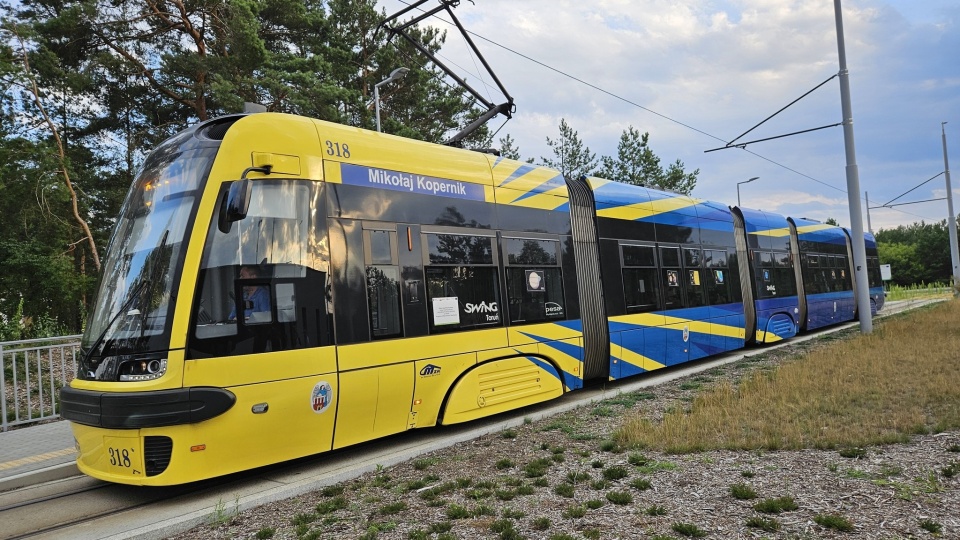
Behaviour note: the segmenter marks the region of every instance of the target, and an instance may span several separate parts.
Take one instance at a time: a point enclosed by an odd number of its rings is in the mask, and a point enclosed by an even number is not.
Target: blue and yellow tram
[[[108,481],[149,486],[185,483],[335,449],[415,428],[468,421],[558,397],[591,381],[618,379],[759,343],[778,342],[821,323],[822,303],[837,302],[840,321],[856,315],[844,306],[850,290],[820,291],[823,267],[850,279],[849,257],[835,250],[843,229],[596,178],[568,179],[548,168],[290,115],[262,113],[206,121],[173,137],[151,153],[130,189],[109,247],[76,378],[62,393],[62,413],[72,422],[82,472]],[[819,275],[803,266],[816,255]]]

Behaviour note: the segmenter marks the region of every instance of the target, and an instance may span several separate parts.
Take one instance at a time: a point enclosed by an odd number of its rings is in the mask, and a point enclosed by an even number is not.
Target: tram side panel
[[[498,157],[487,156],[492,172],[498,221],[505,322],[508,327],[508,340],[511,347],[536,347],[536,356],[527,356],[528,361],[552,364],[567,391],[582,387],[584,372],[584,346],[577,272],[571,227],[570,204],[566,183],[561,173],[548,168]]]
[[[740,267],[745,282],[750,283],[754,299],[756,318],[755,335],[750,338],[757,343],[772,343],[795,336],[798,331],[799,299],[797,294],[794,265],[790,250],[790,232],[789,223],[785,217],[766,212],[742,208],[737,208],[744,221],[745,244],[748,251],[744,255],[747,260]]]
[[[718,210],[721,206],[684,196],[590,178],[596,199],[604,285],[607,297],[612,357],[611,378],[620,378],[742,347],[744,342],[743,309],[738,286],[734,285],[736,273],[730,274],[730,265],[735,264],[732,222],[728,211]],[[705,223],[709,233],[703,235]]]
[[[796,255],[799,259],[806,306],[806,317],[801,323],[804,330],[812,330],[830,325],[853,320],[856,309],[856,301],[854,295],[852,256],[848,234],[842,228],[801,218],[789,218],[794,231],[798,251]]]
[[[869,233],[865,233],[865,245],[867,258],[868,280],[871,303],[871,314],[874,315],[883,308],[886,296],[883,285],[880,269],[880,265],[875,237]]]

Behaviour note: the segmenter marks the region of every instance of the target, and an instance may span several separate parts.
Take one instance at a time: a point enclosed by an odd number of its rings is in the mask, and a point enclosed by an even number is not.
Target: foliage
[[[0,312],[9,320],[22,296],[24,328],[42,319],[71,333],[80,331],[95,284],[95,255],[75,221],[69,194],[60,177],[67,174],[78,195],[77,212],[91,227],[94,245],[104,248],[128,187],[150,148],[192,123],[242,110],[244,102],[262,103],[269,111],[292,113],[373,129],[372,87],[401,64],[411,69],[406,77],[381,88],[381,114],[384,132],[440,143],[479,114],[461,89],[448,87],[426,57],[405,41],[388,42],[389,34],[377,29],[384,18],[375,1],[213,0],[151,2],[80,0],[26,0],[3,4],[0,53]],[[438,52],[445,42],[445,32],[420,25],[409,32],[428,50]],[[40,105],[47,111],[64,147],[63,167],[50,129],[38,123]],[[483,128],[464,142],[468,146],[487,141],[489,133]],[[30,81],[38,83],[35,100]]]
[[[601,168],[596,174],[600,177],[625,183],[652,187],[689,195],[695,187],[699,169],[689,173],[685,173],[682,161],[678,160],[671,164],[665,170],[660,163],[660,158],[653,153],[649,146],[649,131],[642,134],[632,126],[621,134],[616,158],[608,156],[601,157]]]
[[[577,132],[562,117],[559,127],[560,135],[558,139],[545,138],[553,154],[552,158],[541,157],[542,165],[556,169],[565,177],[574,179],[593,174],[596,166],[596,155],[581,141]]]
[[[880,263],[891,264],[892,283],[901,286],[923,283],[931,283],[939,281],[949,282],[951,274],[951,256],[948,226],[946,220],[935,223],[927,223],[923,221],[909,225],[902,225],[892,229],[881,229],[876,234]]]

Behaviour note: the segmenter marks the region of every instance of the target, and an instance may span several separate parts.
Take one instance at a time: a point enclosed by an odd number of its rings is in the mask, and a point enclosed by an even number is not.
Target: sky
[[[836,19],[833,0],[478,0],[463,3],[454,10],[498,78],[516,102],[516,112],[507,123],[501,115],[488,123],[499,139],[509,133],[524,158],[551,156],[545,137],[558,138],[560,120],[564,118],[596,156],[615,156],[620,135],[630,126],[650,134],[650,146],[665,165],[679,159],[688,171],[701,170],[692,196],[736,205],[738,183],[759,176],[758,180],[739,186],[742,206],[823,221],[832,217],[844,226],[851,226],[843,128],[839,126],[710,153],[830,78],[835,77],[740,140],[747,142],[842,122]],[[946,197],[941,122],[945,122],[948,155],[956,172],[951,175],[956,213],[960,212],[960,3],[955,0],[841,0],[863,228],[876,230],[921,222],[938,222],[947,218],[947,200],[883,208],[884,204],[908,203]],[[435,16],[425,24],[450,30],[440,58],[493,103],[505,101],[455,28]],[[407,5],[399,0],[381,0],[379,6],[390,15]]]

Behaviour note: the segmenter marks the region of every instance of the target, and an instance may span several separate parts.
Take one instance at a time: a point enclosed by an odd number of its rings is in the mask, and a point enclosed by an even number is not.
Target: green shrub
[[[532,525],[532,529],[541,531],[549,529],[551,523],[549,519],[545,517],[541,517],[533,520]]]
[[[643,478],[639,478],[634,480],[630,483],[631,487],[632,487],[640,491],[644,491],[650,489],[651,489],[652,485],[650,480]]]
[[[866,449],[861,447],[851,447],[849,448],[844,448],[839,450],[839,455],[842,457],[852,459],[862,459],[866,457],[867,453]]]
[[[775,514],[779,514],[786,511],[792,511],[798,509],[798,507],[791,496],[786,496],[774,499],[766,499],[755,504],[754,509],[762,513]]]
[[[667,514],[667,510],[665,507],[658,505],[653,505],[649,507],[644,511],[647,515],[654,516],[662,516]]]
[[[504,509],[501,515],[505,518],[512,519],[520,519],[526,516],[525,512],[518,510],[508,509]]]
[[[833,529],[842,532],[849,532],[853,530],[853,524],[844,517],[837,514],[828,514],[824,515],[822,514],[814,517],[814,521],[818,524],[826,528]]]
[[[572,498],[574,495],[574,485],[567,483],[559,483],[554,489],[554,493],[563,497]]]
[[[955,476],[960,475],[960,461],[954,461],[940,471],[942,475],[947,478],[952,478]]]
[[[603,471],[603,475],[605,479],[613,481],[614,480],[618,480],[627,477],[629,473],[627,471],[624,467],[618,466],[608,468]]]
[[[591,479],[590,474],[584,472],[578,471],[572,471],[567,474],[566,478],[569,483],[573,484],[577,484]]]
[[[755,516],[748,519],[746,522],[747,527],[757,528],[767,532],[775,532],[780,529],[781,525],[776,519],[772,518],[769,519]]]
[[[256,536],[257,540],[265,540],[269,539],[273,537],[275,533],[275,529],[271,527],[264,527],[257,531]]]
[[[730,486],[730,492],[733,497],[739,500],[751,500],[756,498],[757,494],[748,484],[738,483]]]
[[[446,517],[451,520],[458,519],[464,519],[470,517],[470,511],[465,507],[455,504],[450,504],[447,508],[446,513]]]
[[[939,534],[942,530],[942,525],[937,522],[933,521],[929,519],[925,519],[920,522],[920,527],[925,530],[933,534]]]
[[[496,464],[496,469],[501,470],[508,469],[514,467],[514,463],[512,460],[504,458],[497,461]]]
[[[614,491],[606,493],[606,498],[611,502],[618,505],[623,505],[630,504],[633,500],[633,496],[627,492],[623,492]]]
[[[452,529],[453,525],[452,523],[448,521],[432,523],[428,528],[431,533],[439,534],[448,532]]]
[[[697,525],[679,522],[672,524],[671,529],[684,536],[698,538],[706,536],[706,532],[698,528]]]
[[[407,504],[402,501],[397,501],[393,503],[384,506],[379,509],[379,513],[382,515],[390,515],[395,514],[407,509]]]
[[[573,506],[568,508],[563,512],[562,516],[569,519],[573,519],[582,518],[586,513],[586,508],[582,506]]]

